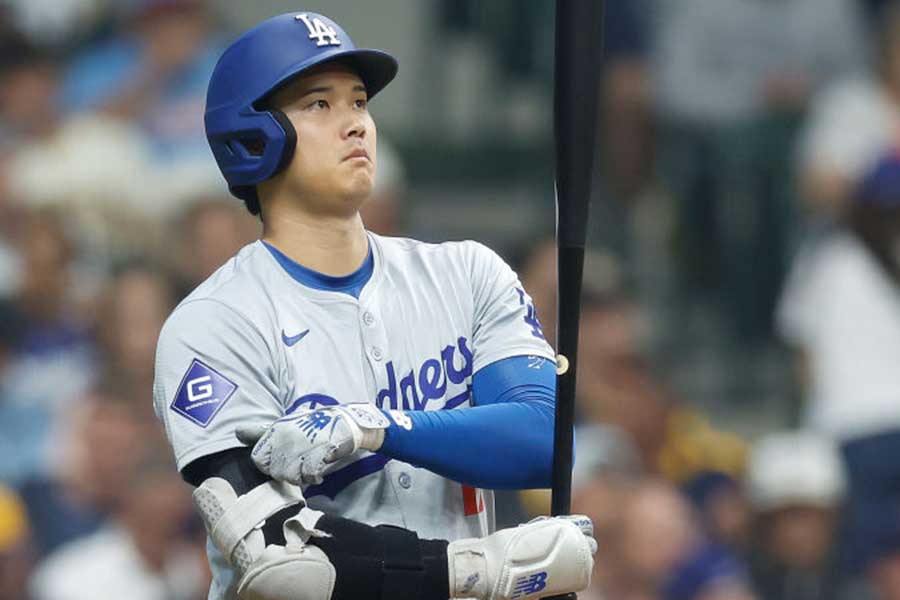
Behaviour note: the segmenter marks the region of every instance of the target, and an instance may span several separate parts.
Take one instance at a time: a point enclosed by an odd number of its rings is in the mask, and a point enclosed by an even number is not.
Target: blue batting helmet
[[[356,48],[349,36],[335,22],[320,14],[302,12],[284,14],[266,20],[242,35],[225,50],[214,69],[208,89],[205,114],[206,135],[218,165],[233,195],[245,200],[255,197],[255,185],[272,177],[291,161],[296,143],[296,135],[290,121],[280,111],[260,106],[261,102],[294,77],[311,67],[330,61],[338,61],[353,68],[365,84],[370,99],[395,77],[398,67],[397,60],[383,51]]]

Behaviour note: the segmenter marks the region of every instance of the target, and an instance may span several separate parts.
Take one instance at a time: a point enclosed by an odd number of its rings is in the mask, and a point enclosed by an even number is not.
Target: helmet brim
[[[356,49],[336,56],[327,62],[341,62],[348,65],[358,73],[367,89],[368,98],[372,98],[394,79],[398,71],[398,62],[394,57],[382,51],[370,49]]]
[[[368,98],[371,99],[394,79],[398,71],[398,62],[394,57],[383,51],[371,49],[354,49],[331,54],[324,61],[320,58],[301,62],[289,69],[264,97],[259,99],[255,103],[263,102],[296,78],[303,75],[312,68],[334,63],[346,65],[356,72],[362,80],[366,88]]]

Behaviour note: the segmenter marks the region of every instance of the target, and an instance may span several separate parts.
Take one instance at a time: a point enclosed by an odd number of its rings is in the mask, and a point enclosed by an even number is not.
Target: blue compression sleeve
[[[405,411],[412,423],[411,430],[392,424],[387,431],[380,453],[424,468],[458,482],[488,489],[521,489],[549,487],[551,482],[556,375],[554,362],[526,355],[500,360],[481,369],[473,377],[474,408],[444,411]]]

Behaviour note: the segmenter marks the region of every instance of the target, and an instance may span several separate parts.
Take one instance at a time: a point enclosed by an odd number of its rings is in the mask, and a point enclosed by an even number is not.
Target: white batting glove
[[[447,550],[449,573],[450,598],[476,598],[480,600],[529,600],[580,591],[588,587],[593,566],[593,557],[597,549],[591,520],[583,514],[550,518],[541,517],[514,528],[500,530],[487,537],[458,540],[450,543]]]
[[[391,424],[386,416],[372,404],[348,404],[341,406],[328,407],[306,411],[281,418],[269,426],[242,426],[236,430],[237,438],[249,445],[253,445],[252,458],[258,469],[276,480],[301,485],[317,484],[322,482],[324,472],[329,465],[361,449],[375,451],[381,447],[384,437],[384,430]]]

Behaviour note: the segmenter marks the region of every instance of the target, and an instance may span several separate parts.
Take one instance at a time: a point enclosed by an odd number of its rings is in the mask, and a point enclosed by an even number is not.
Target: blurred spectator
[[[581,344],[579,349],[578,406],[579,412],[587,422],[615,425],[628,433],[637,447],[642,467],[649,472],[658,474],[660,454],[665,443],[667,420],[673,400],[652,377],[640,341],[642,322],[639,310],[630,300],[616,292],[612,294],[593,294],[588,292],[583,299]]]
[[[20,350],[29,353],[39,353],[70,344],[73,339],[77,340],[83,336],[82,326],[78,321],[79,315],[71,313],[75,298],[72,268],[75,257],[75,252],[61,218],[50,213],[36,214],[28,219],[17,240],[23,265],[23,278],[15,302],[24,324]]]
[[[359,211],[367,229],[381,235],[390,236],[404,235],[406,226],[405,201],[407,186],[405,169],[401,158],[393,147],[384,137],[380,136],[377,143],[377,167],[374,187],[371,195]]]
[[[536,240],[526,240],[511,261],[524,287],[531,296],[538,314],[545,337],[552,347],[556,345],[557,310],[557,248],[555,238],[542,237]],[[603,295],[612,292],[616,292],[624,286],[620,263],[609,253],[597,250],[588,252],[585,257],[584,272],[584,294],[586,303],[589,296]]]
[[[2,187],[4,183],[0,182],[0,219],[3,223],[0,227],[0,299],[6,299],[13,295],[21,284],[22,274],[21,257],[17,251],[10,233],[17,225],[15,218],[4,204]],[[0,171],[0,180],[3,176]]]
[[[733,475],[719,471],[711,470],[698,472],[684,484],[683,489],[696,510],[702,532],[710,541],[728,549],[738,557],[746,554],[750,532],[750,510],[741,485]]]
[[[60,119],[56,94],[57,67],[54,59],[44,50],[32,44],[21,34],[14,32],[4,32],[0,37],[0,156],[18,149],[21,143],[48,135],[57,127]]]
[[[865,59],[859,9],[855,0],[783,0],[774,4],[765,0],[663,0],[660,4],[657,62],[660,106],[666,118],[713,127],[739,123],[773,110],[795,110],[803,107],[810,94],[831,78],[859,67]]]
[[[73,250],[59,220],[49,215],[38,214],[27,220],[18,233],[17,244],[23,266],[23,280],[5,315],[15,327],[15,342],[0,381],[0,444],[7,451],[0,453],[0,479],[9,482],[46,472],[53,441],[53,428],[68,422],[68,415],[91,382],[95,366],[92,341],[82,315],[75,310],[75,287],[72,281]]]
[[[3,8],[8,8],[8,16],[0,14],[1,17],[7,17],[16,29],[26,32],[29,38],[43,45],[51,45],[57,47],[67,46],[74,40],[87,34],[104,16],[104,12],[110,3],[106,0],[3,0],[0,4],[0,13],[3,13]]]
[[[55,58],[16,35],[0,40],[0,190],[0,209],[9,212],[9,205],[30,209],[54,209],[65,213],[76,245],[100,256],[87,255],[88,259],[107,264],[110,259],[106,254],[127,248],[131,252],[156,240],[146,222],[161,212],[160,203],[148,201],[160,190],[151,171],[145,142],[129,124],[106,117],[79,114],[66,119],[59,96],[59,66]]]
[[[863,558],[864,572],[872,590],[874,600],[900,600],[900,513],[895,504],[890,511],[882,510],[870,513],[865,519],[861,526],[869,541],[866,554]]]
[[[152,159],[159,186],[154,201],[167,210],[178,207],[178,198],[220,190],[219,176],[206,141],[203,123],[206,90],[212,70],[222,49],[213,27],[213,20],[206,0],[127,0],[119,35],[87,50],[74,60],[66,75],[62,95],[65,107],[74,111],[99,110],[115,117],[135,123],[151,144]]]
[[[602,537],[597,539],[602,549],[606,545],[608,559],[584,599],[605,598],[617,600],[736,600],[750,599],[741,565],[722,549],[707,544],[697,530],[690,507],[672,486],[661,481],[648,479],[633,485],[620,503],[619,530],[604,544]]]
[[[203,565],[201,535],[195,526],[189,492],[173,465],[155,455],[145,456],[137,467],[129,471],[120,491],[123,500],[113,522],[92,535],[62,547],[38,566],[31,587],[35,600],[99,600],[125,598],[136,600],[198,600],[206,595],[209,574]]]
[[[26,583],[31,570],[33,560],[28,519],[24,506],[19,498],[10,489],[0,486],[0,600],[28,600]]]
[[[3,393],[2,392],[2,378],[8,369],[18,347],[19,341],[20,329],[18,321],[18,315],[12,303],[8,301],[0,301],[0,404],[2,404]]]
[[[668,484],[656,481],[646,481],[637,484],[623,499],[617,538],[609,541],[612,567],[606,577],[596,582],[601,596],[621,600],[650,600],[660,598],[663,587],[674,570],[695,542],[695,533],[692,526],[690,508]]]
[[[132,410],[152,423],[153,418],[151,401],[155,347],[162,325],[175,304],[173,282],[165,272],[151,264],[138,261],[124,265],[113,274],[102,297],[97,316],[97,338],[102,352],[106,371],[103,376],[118,380],[123,389],[130,390],[129,396]]]
[[[755,596],[750,590],[745,567],[723,548],[712,544],[696,547],[678,567],[665,587],[664,600],[754,600]]]
[[[577,443],[575,449],[577,454],[573,467],[573,481],[575,486],[588,485],[598,476],[611,475],[620,475],[627,478],[641,473],[642,468],[637,450],[627,433],[612,425],[592,423],[578,426],[576,430]]]
[[[604,70],[601,89],[602,117],[600,121],[600,138],[605,181],[613,198],[620,202],[630,200],[650,179],[653,139],[652,105],[653,99],[650,63],[649,59],[651,40],[650,8],[647,0],[631,0],[626,2],[616,1],[607,3],[604,24]],[[604,211],[606,202],[592,207],[592,209]]]
[[[630,493],[639,480],[640,468],[636,451],[627,435],[614,427],[603,425],[588,425],[577,428],[576,437],[576,456],[573,475],[572,506],[574,512],[587,515],[592,519],[595,537],[598,541],[598,551],[595,557],[591,591],[579,594],[579,598],[586,600],[597,598],[603,585],[614,573],[617,566],[617,555],[615,550],[621,528],[622,514]],[[534,504],[534,491],[529,491],[525,499]],[[525,503],[535,512],[546,512],[546,507],[539,511]]]
[[[804,353],[808,397],[806,417],[810,425],[843,441],[900,428],[900,406],[893,400],[900,389],[895,367],[900,357],[900,309],[896,288],[900,267],[896,250],[900,232],[900,155],[892,154],[883,159],[863,180],[841,228],[832,235],[799,256],[784,291],[780,309],[780,330],[786,341]]]
[[[82,405],[69,411],[70,429],[64,437],[56,441],[59,446],[55,458],[55,469],[49,476],[31,478],[21,485],[20,490],[33,524],[36,548],[41,557],[65,543],[93,533],[120,509],[129,479],[147,442],[147,438],[141,435],[143,425],[131,409],[128,396],[123,391],[104,386],[94,390]]]
[[[637,449],[643,469],[650,473],[664,474],[671,482],[683,483],[700,471],[713,470],[736,474],[742,466],[744,449],[742,441],[734,435],[718,431],[700,414],[680,402],[662,382],[648,351],[646,339],[647,318],[641,309],[621,289],[609,288],[604,290],[587,285],[582,303],[581,332],[581,345],[579,350],[578,409],[580,416],[587,422],[608,424],[619,427],[630,436]]]
[[[859,67],[864,59],[859,8],[856,0],[682,0],[661,2],[656,60],[657,97],[663,130],[660,169],[680,214],[676,240],[685,290],[723,306],[729,324],[744,344],[765,338],[771,327],[771,317],[785,266],[787,249],[794,227],[791,162],[794,136],[810,96],[831,79]]]
[[[2,105],[3,101],[0,97],[0,298],[4,299],[13,295],[21,283],[22,273],[21,259],[15,247],[14,234],[18,227],[21,215],[21,211],[12,198],[9,189],[6,165],[10,151],[7,145],[12,137],[11,128],[4,120]],[[5,78],[2,65],[0,65],[0,90],[3,89]],[[0,57],[4,49],[0,46]]]
[[[683,483],[700,471],[715,470],[733,475],[741,471],[744,455],[744,444],[737,436],[715,430],[704,417],[679,402],[663,384],[650,354],[650,321],[643,309],[627,295],[619,262],[607,252],[594,251],[587,254],[585,261],[578,371],[577,410],[583,424],[609,424],[625,433],[634,445],[641,468],[650,473],[661,473],[674,482]],[[525,255],[514,262],[524,285],[533,298],[545,336],[551,344],[555,344],[556,298],[556,247],[553,239],[542,239],[529,245]]]
[[[756,515],[756,546],[753,553],[752,569],[754,586],[761,597],[767,600],[832,600],[850,597],[836,559],[837,518],[843,502],[846,483],[842,459],[836,446],[828,439],[808,432],[786,432],[767,435],[755,444],[750,458],[747,475],[748,492]]]
[[[893,2],[886,6],[879,20],[875,49],[875,65],[872,73],[867,76],[859,76],[838,82],[816,99],[800,145],[800,171],[803,194],[816,215],[833,219],[842,215],[847,208],[853,191],[861,178],[890,149],[900,144],[900,3]]]
[[[836,439],[842,446],[848,471],[847,536],[842,544],[850,567],[857,571],[867,565],[867,556],[877,549],[870,523],[891,523],[900,505],[900,470],[896,461],[884,459],[900,451],[900,381],[897,377],[897,365],[900,361],[900,255],[896,252],[900,241],[900,156],[892,154],[882,159],[857,187],[841,228],[798,258],[783,297],[780,312],[780,329],[786,341],[798,349],[806,378],[806,422],[816,430]]]
[[[877,25],[880,21],[886,8],[893,4],[897,0],[861,0],[863,5],[866,7],[869,19],[873,29],[877,29]]]
[[[183,298],[237,253],[240,248],[258,238],[261,232],[258,220],[251,216],[239,202],[232,198],[223,198],[194,202],[188,205],[179,219],[175,229],[178,235],[177,254],[169,257],[178,273],[177,298]]]
[[[202,118],[203,99],[211,70],[218,57],[219,45],[210,41],[210,19],[205,0],[127,0],[121,30],[125,34],[88,50],[76,59],[67,75],[64,90],[65,105],[74,110],[105,110],[121,117],[143,121],[160,140],[173,136],[170,141],[183,140],[192,141],[198,136],[203,137]]]

